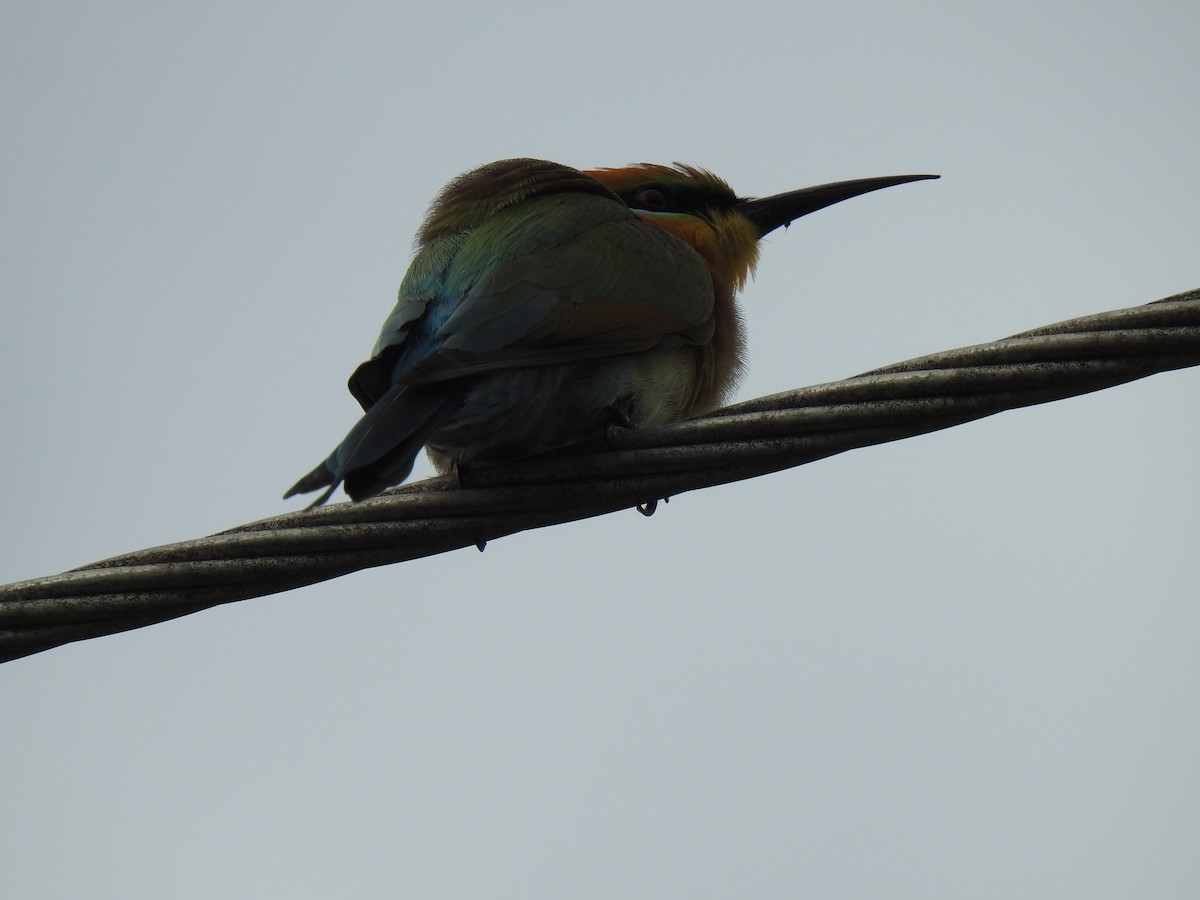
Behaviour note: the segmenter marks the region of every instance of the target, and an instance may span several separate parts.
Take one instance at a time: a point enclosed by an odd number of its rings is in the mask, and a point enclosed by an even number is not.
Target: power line
[[[0,586],[0,662],[14,659],[71,642],[149,625],[233,601],[280,592],[359,570],[485,543],[505,535],[643,505],[649,513],[657,499],[789,468],[849,450],[943,429],[1006,410],[1084,394],[1162,372],[1200,364],[1200,289],[1152,303],[1066,321],[993,342],[925,356],[840,381],[791,391],[724,408],[700,419],[655,429],[611,429],[605,446],[418,482],[361,503],[347,503],[274,517],[207,537],[133,552],[57,575]]]

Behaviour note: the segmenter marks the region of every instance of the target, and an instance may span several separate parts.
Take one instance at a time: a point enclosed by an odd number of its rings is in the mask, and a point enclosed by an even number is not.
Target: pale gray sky
[[[1193,898],[1200,894],[1200,594],[1195,586],[1199,375],[1194,369],[677,499],[647,520],[632,511],[373,572],[47,653],[0,667],[0,867],[5,895],[19,898],[404,897],[437,898]],[[0,10],[0,254],[4,506],[0,582],[29,578],[286,511],[279,494],[328,452],[357,415],[344,380],[370,349],[408,262],[412,237],[434,192],[455,173],[490,159],[529,154],[581,166],[681,160],[713,169],[747,195],[854,177],[934,170],[944,179],[885,191],[817,214],[770,238],[743,304],[752,348],[744,399],[1199,286],[1200,8],[1192,3],[687,4],[373,3],[60,3]]]

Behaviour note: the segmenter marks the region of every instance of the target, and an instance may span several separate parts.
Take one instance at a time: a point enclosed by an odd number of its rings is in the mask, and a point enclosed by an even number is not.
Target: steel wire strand
[[[10,660],[74,641],[141,627],[229,602],[284,591],[358,570],[476,545],[520,531],[594,516],[690,491],[785,469],[849,450],[939,430],[1006,410],[1087,393],[1161,372],[1200,364],[1200,289],[1148,304],[1061,322],[994,342],[928,355],[843,380],[764,397],[720,409],[703,418],[656,429],[611,429],[606,446],[416,482],[374,499],[277,516],[203,538],[133,552],[56,575],[0,587],[0,661]]]

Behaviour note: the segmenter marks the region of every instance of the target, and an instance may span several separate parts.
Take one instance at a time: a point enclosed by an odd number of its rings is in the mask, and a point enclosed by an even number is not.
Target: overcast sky
[[[1200,592],[1196,591],[1200,370],[1187,370],[674,500],[650,520],[630,511],[464,550],[55,650],[0,667],[0,870],[6,896],[25,898],[401,897],[434,898],[1193,898],[1200,895]],[[1200,7],[1193,3],[664,4],[402,3],[81,3],[62,0],[0,9],[0,274],[4,500],[0,582],[30,578],[299,508],[279,495],[339,441],[359,410],[344,386],[390,309],[428,200],[454,174],[491,159],[529,154],[583,167],[678,160],[710,168],[749,196],[853,177],[933,171],[944,177],[855,199],[772,235],[743,302],[752,360],[739,399],[848,376],[892,362],[1200,287]]]

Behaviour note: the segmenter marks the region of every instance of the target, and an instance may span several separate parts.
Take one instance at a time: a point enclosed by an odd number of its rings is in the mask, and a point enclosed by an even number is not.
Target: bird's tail
[[[449,381],[423,386],[397,385],[388,390],[364,415],[329,457],[291,487],[283,498],[327,488],[308,508],[314,508],[326,502],[340,484],[344,483],[346,493],[354,500],[367,499],[404,480],[410,472],[418,453],[438,426],[461,407],[468,386],[459,382]]]

